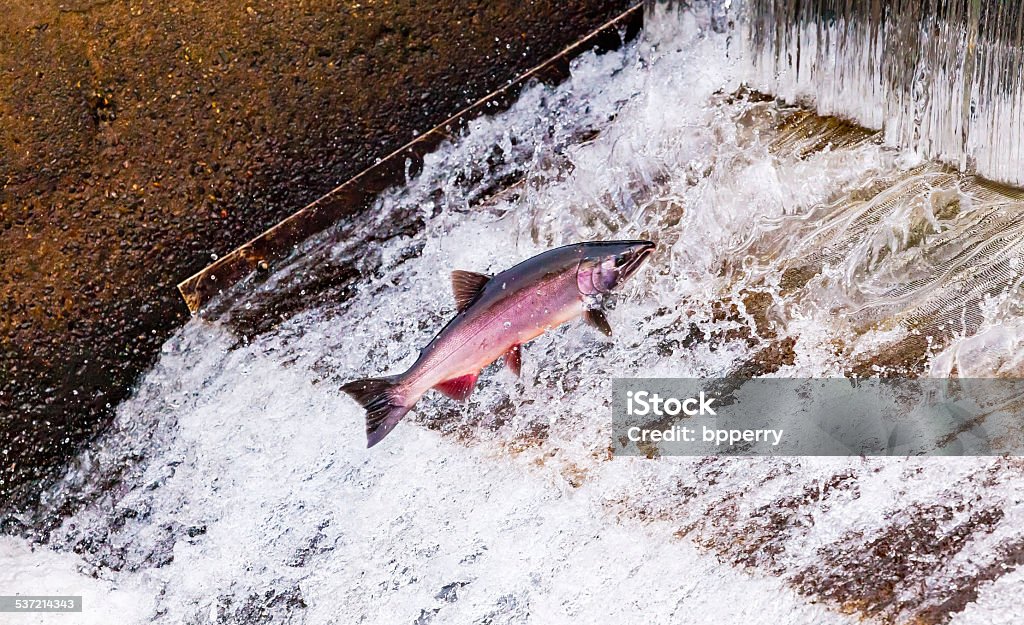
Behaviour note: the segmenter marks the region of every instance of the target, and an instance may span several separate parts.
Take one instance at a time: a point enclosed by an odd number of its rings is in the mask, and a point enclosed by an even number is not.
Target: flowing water
[[[1024,3],[1011,1],[949,0],[751,0],[748,4],[749,45],[757,70],[748,78],[751,84],[792,101],[802,99],[813,101],[820,112],[843,115],[872,128],[885,128],[886,141],[914,149],[926,156],[1009,184],[1024,185],[1024,171],[1020,166],[1024,148],[1024,79],[1020,69],[1024,56]]]
[[[839,623],[860,621],[975,624],[1018,621],[1024,580],[1024,462],[1003,458],[610,458],[610,377],[723,375],[832,376],[885,372],[915,375],[1016,376],[1021,370],[1021,193],[952,171],[887,144],[884,135],[753,93],[756,53],[728,14],[699,10],[651,14],[641,40],[618,51],[577,59],[571,79],[559,87],[534,86],[507,112],[479,121],[427,159],[422,174],[382,196],[370,216],[308,243],[289,266],[220,307],[216,320],[194,319],[174,337],[110,429],[47,496],[38,517],[24,519],[34,539],[0,538],[0,585],[38,594],[83,594],[87,608],[75,623],[550,623],[607,622]],[[582,324],[569,324],[526,345],[521,379],[492,366],[466,405],[429,394],[380,446],[364,450],[363,412],[337,388],[348,379],[403,370],[453,312],[447,274],[455,268],[491,273],[567,241],[649,237],[659,249],[608,312],[615,336],[607,338]]]

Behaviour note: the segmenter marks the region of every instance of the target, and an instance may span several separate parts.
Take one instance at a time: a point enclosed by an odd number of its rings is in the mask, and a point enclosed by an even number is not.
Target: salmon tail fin
[[[382,378],[372,378],[356,380],[345,384],[340,388],[359,403],[366,411],[367,448],[372,447],[383,439],[412,407],[416,400],[407,403],[399,387],[400,375]]]

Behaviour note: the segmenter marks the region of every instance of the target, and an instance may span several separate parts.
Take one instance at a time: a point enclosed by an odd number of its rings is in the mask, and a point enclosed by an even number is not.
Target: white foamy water
[[[557,88],[533,87],[509,112],[474,123],[466,136],[426,160],[423,174],[378,202],[376,228],[411,212],[425,219],[423,229],[360,249],[357,239],[333,245],[330,258],[350,259],[364,274],[349,299],[308,308],[248,342],[238,340],[230,322],[192,321],[172,339],[134,397],[119,407],[113,427],[45,499],[56,528],[34,549],[13,537],[0,541],[0,583],[7,592],[84,594],[83,618],[11,618],[10,622],[201,623],[566,623],[610,621],[672,623],[838,623],[867,618],[972,624],[1013,617],[1018,608],[1005,596],[1022,591],[1020,575],[1005,575],[1021,554],[1021,465],[1002,459],[609,459],[611,376],[715,376],[755,364],[764,375],[829,376],[898,351],[900,367],[1013,372],[1019,337],[1007,293],[963,291],[961,307],[976,302],[972,322],[946,328],[945,294],[967,269],[994,266],[1017,256],[1012,242],[986,252],[987,228],[1006,228],[988,217],[1005,207],[983,190],[950,180],[869,138],[814,147],[779,141],[794,110],[733,95],[747,71],[728,33],[712,34],[703,14],[654,18],[644,41],[612,54],[580,58],[569,82]],[[366,451],[361,409],[337,388],[346,380],[405,369],[454,310],[447,279],[452,268],[494,272],[558,244],[604,238],[651,238],[659,251],[621,294],[609,316],[615,335],[610,340],[582,324],[568,324],[526,345],[521,379],[493,366],[466,405],[430,393],[382,444]],[[498,144],[521,180],[487,201],[472,193],[491,181],[455,182],[455,172],[468,173]],[[918,286],[922,274],[914,260],[947,270]],[[950,250],[977,250],[968,264]],[[924,351],[905,341],[927,337]]]

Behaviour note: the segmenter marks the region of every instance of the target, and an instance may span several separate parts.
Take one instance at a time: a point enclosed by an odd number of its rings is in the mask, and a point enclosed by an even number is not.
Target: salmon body
[[[493,276],[464,271],[453,271],[452,282],[458,313],[421,352],[416,362],[404,373],[390,377],[355,380],[341,388],[367,409],[367,447],[372,447],[386,436],[427,390],[433,388],[455,399],[464,400],[471,394],[481,370],[501,357],[517,376],[521,365],[521,346],[546,331],[578,316],[610,336],[611,331],[600,305],[602,298],[634,273],[655,248],[649,241],[609,241],[579,243],[550,250]]]

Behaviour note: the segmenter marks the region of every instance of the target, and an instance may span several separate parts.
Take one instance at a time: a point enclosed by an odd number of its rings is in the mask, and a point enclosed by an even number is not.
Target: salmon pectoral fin
[[[398,375],[386,378],[373,378],[357,380],[344,385],[340,388],[358,402],[366,411],[366,423],[367,447],[373,447],[387,435],[412,407],[406,405],[398,386]]]
[[[583,314],[584,321],[588,324],[602,332],[607,336],[612,336],[612,331],[610,325],[603,311],[599,309],[588,309]]]
[[[506,365],[517,377],[521,374],[522,354],[521,345],[518,344],[511,347],[505,354],[504,359]]]
[[[434,388],[450,398],[457,400],[462,401],[469,397],[474,390],[479,374],[474,374],[470,373],[463,376],[444,381],[434,386]]]

